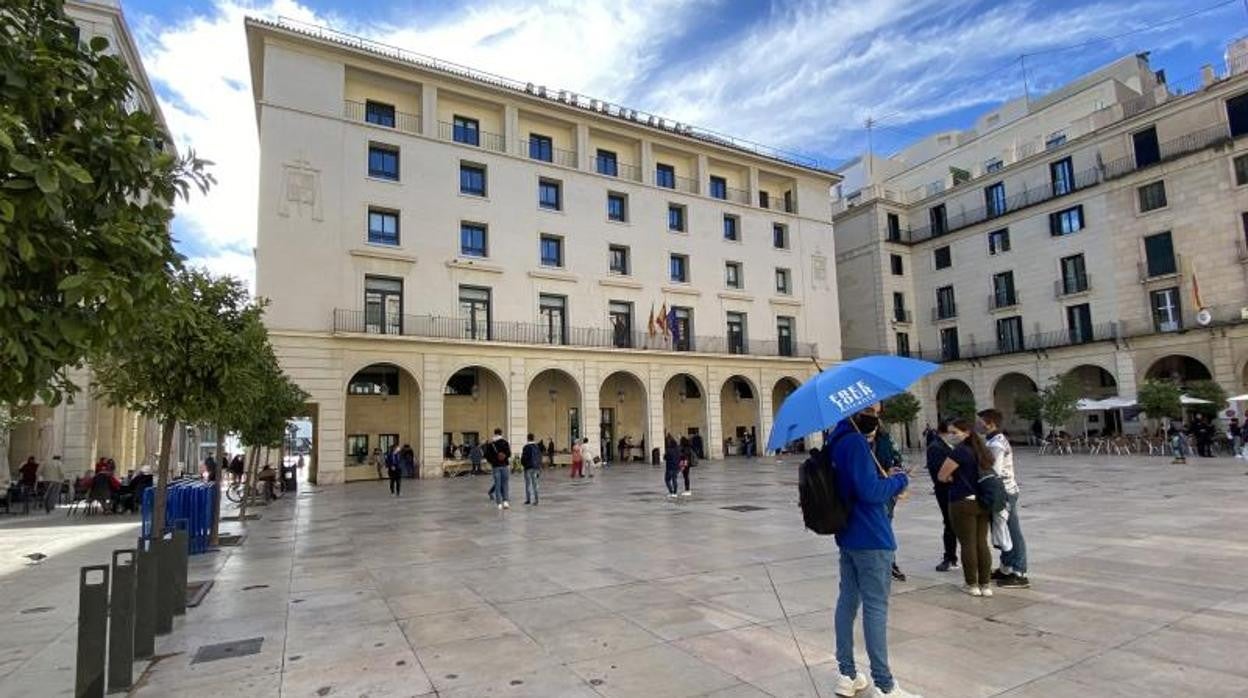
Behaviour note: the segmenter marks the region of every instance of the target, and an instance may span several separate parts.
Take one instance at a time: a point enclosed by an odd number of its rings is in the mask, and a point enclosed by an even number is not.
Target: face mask
[[[954,433],[947,433],[944,438],[947,443],[952,447],[955,447],[959,445],[965,440],[966,436]]]
[[[877,430],[879,425],[879,417],[867,414],[858,414],[853,417],[853,422],[860,432],[864,434],[869,434]]]

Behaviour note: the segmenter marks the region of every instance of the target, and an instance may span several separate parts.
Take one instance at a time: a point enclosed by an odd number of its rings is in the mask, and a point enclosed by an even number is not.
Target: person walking
[[[953,450],[945,439],[948,435],[948,420],[941,420],[933,432],[937,437],[929,442],[926,454],[926,462],[928,471],[933,484],[933,491],[940,510],[943,526],[942,534],[943,550],[942,561],[935,567],[936,571],[944,572],[959,569],[957,553],[957,539],[953,530],[949,514],[949,484],[941,481],[938,476],[941,467]]]
[[[948,438],[954,449],[942,465],[938,475],[940,480],[949,484],[950,518],[961,549],[965,592],[973,596],[993,596],[990,574],[992,562],[988,539],[991,516],[976,500],[976,487],[982,472],[991,471],[994,459],[983,440],[974,430],[974,424],[966,418],[956,418],[948,426]]]
[[[469,451],[468,456],[471,466],[471,473],[475,475],[484,473],[481,466],[484,455],[482,447],[480,443],[474,442]]]
[[[839,553],[840,583],[834,619],[837,663],[839,672],[835,693],[840,696],[853,696],[868,687],[868,678],[856,670],[854,647],[854,624],[861,605],[864,635],[870,666],[871,679],[879,693],[888,698],[922,698],[903,689],[894,679],[888,664],[887,623],[892,564],[897,546],[891,523],[886,514],[887,503],[908,487],[908,477],[899,468],[885,473],[879,465],[865,436],[878,429],[880,404],[876,403],[838,424],[825,444],[835,465],[837,491],[849,507],[849,515],[844,528],[836,537]]]
[[[1186,464],[1186,457],[1189,451],[1187,439],[1182,428],[1176,420],[1170,420],[1166,433],[1170,443],[1173,456],[1172,464]]]
[[[680,453],[678,443],[671,434],[667,434],[664,441],[663,461],[665,466],[664,473],[664,479],[668,498],[673,499],[677,497],[677,480],[679,469]]]
[[[571,449],[571,455],[572,461],[570,471],[570,478],[583,478],[584,458],[584,450],[582,442],[578,440],[573,442]]]
[[[501,428],[495,428],[493,437],[482,450],[485,460],[490,463],[492,468],[493,486],[491,490],[493,499],[499,510],[510,509],[508,492],[511,451],[508,441],[503,437]]]
[[[1243,458],[1242,448],[1243,446],[1243,432],[1238,417],[1231,417],[1228,424],[1227,434],[1232,446],[1232,452],[1235,458]]]
[[[529,433],[521,454],[521,460],[525,485],[525,504],[537,506],[539,502],[538,481],[542,464],[542,450],[540,442],[535,442],[533,433]]]
[[[377,474],[379,480],[386,476],[387,472],[384,461],[384,458],[380,448],[374,448],[369,460],[370,464],[375,466]]]
[[[696,456],[691,441],[686,438],[682,438],[679,445],[679,449],[678,467],[683,477],[684,489],[680,494],[685,497],[689,497],[693,495],[690,488],[690,469],[696,465]]]
[[[414,449],[408,444],[403,444],[401,451],[401,460],[403,476],[407,478],[416,478],[416,461]]]
[[[1012,546],[1010,550],[1001,552],[999,569],[992,571],[991,577],[1001,588],[1030,588],[1030,582],[1027,576],[1027,561],[1026,548],[1018,513],[1020,488],[1016,477],[1013,452],[1007,437],[1000,429],[1003,418],[1001,411],[989,408],[979,412],[979,418],[986,432],[986,444],[993,457],[993,470],[1000,477],[1006,493],[1007,526]]]

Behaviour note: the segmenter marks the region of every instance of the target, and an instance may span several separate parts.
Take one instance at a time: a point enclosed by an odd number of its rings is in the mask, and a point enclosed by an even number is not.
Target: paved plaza
[[[563,471],[546,474],[540,508],[525,507],[521,478],[512,478],[512,509],[502,514],[486,502],[487,477],[407,481],[403,498],[392,499],[381,482],[309,488],[264,510],[242,546],[193,558],[191,580],[213,578],[216,587],[156,645],[159,656],[132,694],[150,696],[715,696],[719,698],[833,696],[832,612],[837,586],[834,543],[803,531],[796,506],[795,463],[762,459],[704,463],[695,470],[694,498],[674,504],[662,496],[662,472],[644,465],[613,468],[591,480],[570,482]],[[925,481],[897,511],[901,563],[910,581],[894,585],[889,626],[892,666],[903,685],[933,698],[985,696],[1248,696],[1248,527],[1244,523],[1248,464],[1226,458],[1173,467],[1161,458],[1019,457],[1034,588],[979,600],[959,592],[960,574],[932,571],[939,558],[939,514]],[[135,535],[135,524],[98,518],[88,526],[58,514],[0,522],[0,696],[44,696],[72,694],[77,566],[103,561]],[[194,663],[195,653],[205,645],[261,638],[256,654]],[[33,546],[53,556],[42,565],[26,567],[18,557]]]

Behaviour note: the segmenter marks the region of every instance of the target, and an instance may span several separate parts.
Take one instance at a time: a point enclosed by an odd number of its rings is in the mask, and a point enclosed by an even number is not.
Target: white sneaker
[[[667,497],[670,499],[676,499],[678,495],[674,493],[668,493]]]
[[[681,495],[681,496],[685,496],[687,497],[692,495],[691,491],[689,490],[685,490]]]
[[[844,675],[840,675],[835,690],[836,695],[851,698],[859,692],[868,688],[869,682],[866,676],[859,672],[854,678]]]
[[[880,691],[880,695],[889,698],[923,698],[920,694],[911,693],[901,688],[899,684],[895,682],[893,689],[886,693]]]
[[[984,597],[992,597],[994,593],[990,585],[983,585],[980,589],[980,595]]]
[[[964,585],[962,588],[964,592],[965,592],[972,596],[977,597],[982,596],[982,592],[979,586],[975,585]]]
[[[503,506],[501,503],[497,505],[498,510],[503,510]]]
[[[501,508],[506,509],[510,509],[510,505],[508,501],[504,501],[501,506]]]

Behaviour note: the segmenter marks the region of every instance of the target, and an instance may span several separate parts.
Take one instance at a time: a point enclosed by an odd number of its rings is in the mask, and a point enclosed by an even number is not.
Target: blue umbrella
[[[889,356],[870,356],[843,363],[823,371],[802,385],[785,399],[775,418],[767,445],[768,450],[777,450],[790,443],[807,435],[833,426],[843,419],[864,409],[872,404],[903,392],[916,381],[938,369],[936,364],[913,359]]]

